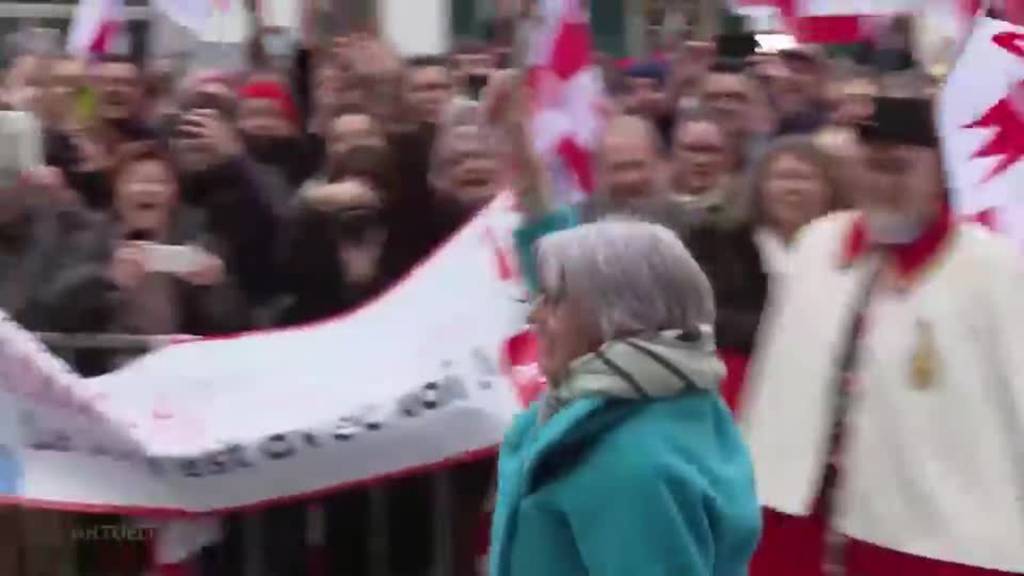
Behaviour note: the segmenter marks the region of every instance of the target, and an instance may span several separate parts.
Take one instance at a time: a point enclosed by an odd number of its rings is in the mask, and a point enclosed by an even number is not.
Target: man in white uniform
[[[1024,257],[1008,242],[977,226],[954,222],[947,204],[942,165],[929,101],[879,97],[873,119],[860,128],[864,180],[854,192],[860,209],[827,217],[807,227],[795,250],[792,273],[776,308],[768,312],[753,365],[743,422],[754,458],[760,499],[766,508],[766,534],[751,574],[802,576],[843,573],[853,576],[968,576],[1024,573]]]

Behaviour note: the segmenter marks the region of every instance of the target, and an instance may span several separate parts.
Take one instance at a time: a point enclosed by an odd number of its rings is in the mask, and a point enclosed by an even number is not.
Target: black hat
[[[930,100],[921,98],[877,97],[875,101],[875,109],[871,119],[859,125],[859,136],[865,143],[898,144],[934,148],[938,146],[938,137],[933,115],[933,106]]]
[[[725,34],[719,35],[716,39],[716,49],[717,57],[721,59],[743,60],[755,54],[757,50],[760,46],[756,39],[754,34],[746,32],[734,34]]]

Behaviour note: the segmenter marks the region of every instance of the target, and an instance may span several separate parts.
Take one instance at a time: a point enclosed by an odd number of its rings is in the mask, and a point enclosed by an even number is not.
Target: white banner
[[[451,39],[451,21],[449,0],[382,0],[377,3],[383,36],[402,56],[435,55],[442,55],[450,51]]]
[[[495,446],[522,405],[521,393],[511,377],[509,350],[522,348],[526,298],[510,264],[510,232],[517,219],[505,198],[493,204],[394,289],[354,313],[305,327],[180,343],[145,357],[116,373],[93,379],[81,379],[47,351],[28,333],[4,315],[0,324],[0,485],[10,501],[66,508],[146,514],[218,511],[305,496],[429,466]],[[513,375],[531,383],[537,372],[521,365]]]
[[[1024,107],[1024,28],[998,20],[979,17],[959,59],[949,76],[940,101],[939,122],[953,204],[958,214],[977,218],[1010,235],[1024,245]]]

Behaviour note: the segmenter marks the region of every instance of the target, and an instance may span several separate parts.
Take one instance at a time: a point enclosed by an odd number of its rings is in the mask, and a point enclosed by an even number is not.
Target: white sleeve
[[[995,398],[1001,405],[1000,410],[1008,438],[1008,445],[1016,452],[1015,471],[1024,489],[1024,255],[1015,246],[1000,239],[992,243],[986,271],[982,271],[976,280],[986,284],[991,304],[989,319],[993,325],[991,333],[994,339],[995,349],[996,373],[1000,375]]]

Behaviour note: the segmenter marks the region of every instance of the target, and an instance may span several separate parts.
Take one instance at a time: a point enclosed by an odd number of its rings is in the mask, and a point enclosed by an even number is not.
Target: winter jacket
[[[55,292],[59,287],[58,279],[67,268],[87,258],[89,239],[93,238],[104,220],[87,210],[67,207],[54,209],[48,206],[37,206],[25,214],[23,218],[0,227],[0,307],[23,325],[31,329],[42,329],[50,302],[60,295]]]
[[[749,455],[731,416],[715,389],[724,371],[710,338],[667,332],[650,337],[608,342],[599,352],[574,361],[569,377],[549,398],[569,395],[544,423],[540,421],[548,402],[536,404],[516,421],[503,443],[499,463],[499,488],[492,532],[491,576],[669,576],[744,576],[760,534],[760,516]]]
[[[491,537],[490,576],[588,575],[593,576],[744,576],[760,535],[760,516],[749,455],[727,408],[718,396],[717,387],[726,369],[717,358],[712,335],[673,331],[604,343],[600,350],[575,360],[556,389],[518,418],[503,442],[499,460],[499,486]],[[527,223],[515,235],[527,280],[537,289],[534,244],[542,235],[573,226],[579,216],[574,208],[564,208]]]
[[[121,291],[110,279],[108,273],[112,256],[119,240],[115,235],[116,225],[108,222],[98,227],[90,237],[83,239],[76,261],[68,261],[53,278],[35,309],[36,326],[47,331],[79,333],[155,333],[150,326],[133,325],[130,314],[125,313],[134,297]],[[147,275],[138,290],[158,290],[162,293],[154,298],[150,315],[166,320],[153,323],[160,326],[156,333],[208,335],[236,332],[249,327],[249,318],[245,300],[230,275],[223,283],[213,286],[194,286],[178,278],[161,274]],[[181,208],[166,244],[197,245],[217,254],[217,244],[203,231],[201,215],[194,211]],[[85,354],[79,356],[79,368],[88,373],[100,372],[112,368],[117,363],[105,354]],[[145,316],[147,310],[137,310],[135,314]]]
[[[714,290],[716,302],[716,338],[720,348],[747,355],[751,353],[768,293],[768,277],[753,238],[753,228],[748,225],[715,225],[710,223],[696,228],[691,235],[687,245],[707,276]]]

